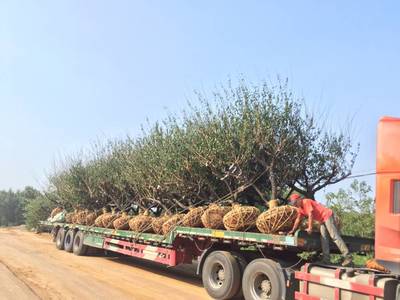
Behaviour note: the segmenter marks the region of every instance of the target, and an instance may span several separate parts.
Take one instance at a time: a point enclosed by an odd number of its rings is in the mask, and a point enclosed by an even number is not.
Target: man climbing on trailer
[[[310,235],[312,232],[313,221],[320,223],[321,243],[323,256],[321,261],[326,264],[330,264],[330,259],[329,236],[330,236],[341,252],[344,258],[342,266],[346,267],[352,265],[352,257],[335,224],[334,218],[332,210],[311,199],[305,198],[298,194],[292,194],[289,199],[291,204],[298,208],[298,215],[292,229],[289,233],[293,234],[298,228],[302,219],[306,217],[308,218],[308,226],[306,230]]]

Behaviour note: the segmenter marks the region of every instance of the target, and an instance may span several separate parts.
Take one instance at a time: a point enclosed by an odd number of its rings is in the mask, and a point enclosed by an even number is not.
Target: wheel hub
[[[271,291],[271,282],[268,280],[266,279],[261,282],[261,290],[263,294],[268,295]]]
[[[252,293],[254,299],[264,300],[269,300],[271,299],[272,291],[272,284],[268,277],[264,274],[260,272],[260,273],[255,276],[254,279]]]
[[[223,268],[219,269],[217,274],[219,281],[224,281],[225,279],[225,272]]]

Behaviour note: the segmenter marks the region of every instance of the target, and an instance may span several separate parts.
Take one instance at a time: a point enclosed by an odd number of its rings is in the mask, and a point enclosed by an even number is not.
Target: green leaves
[[[236,201],[254,205],[264,205],[271,198],[285,199],[293,189],[312,197],[316,191],[327,185],[338,181],[348,176],[355,158],[348,136],[325,131],[323,127],[317,125],[312,115],[306,113],[303,100],[295,96],[288,86],[288,82],[278,79],[273,85],[265,82],[258,85],[250,84],[242,79],[234,86],[231,81],[208,94],[195,92],[196,100],[189,104],[189,109],[183,112],[182,117],[171,116],[161,122],[155,123],[138,138],[128,138],[95,144],[89,152],[67,159],[49,178],[49,191],[55,191],[59,203],[68,208],[83,207],[98,209],[106,205],[114,206],[122,210],[155,208],[166,211],[180,211],[192,206],[218,201]]]
[[[14,191],[10,190],[6,191],[0,191],[0,226],[10,226],[19,225],[24,223],[24,215],[26,206],[33,202],[36,198],[41,196],[40,192],[31,187],[27,186],[22,190]]]
[[[374,221],[375,207],[374,198],[370,195],[372,191],[371,187],[366,182],[362,181],[354,180],[351,185],[347,190],[341,189],[335,193],[329,193],[326,195],[327,205],[332,208],[341,221],[342,227],[342,232],[347,235],[366,237],[374,237]]]

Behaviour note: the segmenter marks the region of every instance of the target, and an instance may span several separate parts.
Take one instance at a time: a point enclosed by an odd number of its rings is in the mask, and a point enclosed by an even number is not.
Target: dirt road
[[[154,263],[123,257],[111,257],[89,256],[81,257],[56,249],[48,234],[35,234],[19,228],[0,228],[0,299],[139,299],[210,299],[202,287],[201,280],[195,276],[195,271],[193,267],[189,266],[174,268],[167,268]]]

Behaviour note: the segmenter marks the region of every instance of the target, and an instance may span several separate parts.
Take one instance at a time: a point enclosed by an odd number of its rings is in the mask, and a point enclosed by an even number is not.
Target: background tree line
[[[342,233],[347,235],[374,238],[375,232],[375,201],[373,196],[371,195],[372,189],[365,181],[354,180],[347,189],[340,188],[337,192],[325,195],[327,206],[331,207],[340,220],[342,227]]]
[[[47,219],[51,211],[57,204],[51,200],[42,193],[32,187],[28,186],[21,190],[14,191],[12,190],[0,190],[0,226],[15,226],[23,224],[26,224],[28,228],[35,228],[39,223],[39,221]]]

